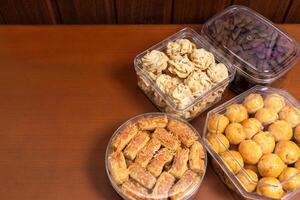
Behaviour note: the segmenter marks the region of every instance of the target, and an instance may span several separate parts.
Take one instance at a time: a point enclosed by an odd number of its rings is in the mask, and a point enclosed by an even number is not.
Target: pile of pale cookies
[[[194,99],[200,96],[228,77],[228,68],[222,63],[216,63],[214,55],[203,48],[197,50],[195,43],[194,43],[187,39],[178,39],[173,42],[169,42],[166,47],[166,51],[164,52],[156,50],[153,50],[147,53],[142,59],[142,65],[143,69],[151,78],[155,82],[157,86],[166,96],[172,100],[179,109],[183,109],[193,102]],[[147,91],[147,88],[143,89]]]
[[[135,123],[131,123],[116,134],[112,140],[110,150],[108,157],[108,168],[113,181],[124,196],[129,199],[183,199],[195,190],[199,186],[206,168],[206,153],[202,145],[199,141],[197,133],[185,123],[178,120],[168,118],[166,115],[144,117]]]
[[[228,168],[236,177],[247,192],[255,192],[260,195],[276,199],[281,198],[287,193],[300,188],[300,112],[297,108],[285,101],[284,97],[274,93],[269,94],[264,97],[261,94],[253,93],[246,97],[241,104],[233,104],[228,106],[224,114],[218,113],[213,114],[209,117],[207,127],[209,133],[205,138],[210,144],[211,148],[218,154]]]

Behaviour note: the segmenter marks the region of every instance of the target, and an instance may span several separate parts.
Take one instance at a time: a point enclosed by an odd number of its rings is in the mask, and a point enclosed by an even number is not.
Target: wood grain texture
[[[56,24],[61,24],[62,22],[61,23],[61,18],[58,8],[56,0],[45,0],[45,2],[48,8],[50,15],[51,18],[55,25]]]
[[[225,8],[230,5],[231,0],[214,0],[210,1],[204,0],[174,0],[173,22],[174,23],[203,23],[208,19]]]
[[[56,0],[63,24],[99,24],[115,23],[116,21],[115,17],[114,0],[84,0],[86,1],[80,0]]]
[[[286,16],[286,18],[284,22],[287,23],[300,23],[300,0],[292,0],[290,8]]]
[[[290,23],[295,23],[300,22],[300,0],[267,0],[263,1],[259,0],[158,0],[68,0],[2,0],[0,3],[0,24],[92,24],[113,24],[117,23],[122,24],[149,24],[184,23],[203,23],[215,14],[221,11],[228,6],[232,4],[239,4],[247,6],[255,10],[268,18],[274,22],[279,23],[285,22]]]
[[[0,24],[6,24],[5,20],[4,19],[2,16],[1,11],[0,14]]]
[[[110,200],[116,200],[121,199],[110,184],[106,174],[104,158],[107,144],[114,131],[123,123],[130,118],[136,115],[148,112],[158,111],[145,96],[137,86],[135,73],[133,65],[133,59],[137,54],[183,28],[185,25],[169,25],[91,26],[0,26],[0,124],[0,200],[31,200],[35,199],[52,200],[80,200],[84,199],[93,200],[105,199]],[[204,181],[195,199],[232,200],[231,192],[222,183],[209,166]],[[300,101],[300,62],[280,81],[274,85],[288,90]],[[281,27],[300,43],[300,25],[286,25]],[[191,122],[198,131],[202,133],[206,112]],[[232,92],[227,90],[224,97],[218,105],[234,96]],[[199,32],[202,26],[192,26]],[[299,199],[298,195],[293,200]]]
[[[37,0],[1,0],[0,3],[0,11],[4,21],[8,23],[9,24],[55,24],[56,22],[56,18],[54,15],[52,7],[48,7],[53,5],[49,4],[50,0],[43,0],[45,1]]]
[[[117,20],[119,24],[131,24],[135,23],[138,24],[142,23],[151,24],[161,23],[162,24],[171,23],[172,4],[172,0],[158,0],[160,1],[154,0],[116,0]]]
[[[285,14],[288,8],[290,0],[233,0],[233,4],[243,5],[249,7],[267,18],[276,23],[280,23],[284,21]]]

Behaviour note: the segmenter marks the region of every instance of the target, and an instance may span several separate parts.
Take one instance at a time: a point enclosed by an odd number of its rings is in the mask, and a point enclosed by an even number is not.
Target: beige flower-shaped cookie
[[[178,39],[174,42],[169,42],[167,45],[167,49],[166,51],[168,55],[172,58],[173,56],[180,55],[190,54],[196,46],[196,45],[187,39]]]
[[[213,84],[212,83],[209,78],[205,73],[200,70],[195,70],[197,71],[193,71],[184,81],[184,82],[190,89],[193,93],[194,96],[199,96],[201,95],[210,89],[211,89]]]
[[[176,75],[181,78],[186,78],[194,69],[195,68],[193,63],[189,60],[187,56],[181,56],[179,55],[177,56],[173,58],[175,59],[167,61],[169,62],[169,67],[168,69],[171,73]]]
[[[152,50],[152,51],[147,53],[142,59],[142,63],[143,69],[147,71],[147,72],[151,72],[154,74],[158,74],[162,73],[162,71],[166,69],[168,65],[167,61],[170,59],[162,52],[156,50]]]
[[[192,53],[190,55],[191,60],[195,65],[195,67],[200,68],[198,69],[204,70],[215,65],[215,60],[213,54],[209,52],[202,48],[200,49],[194,49]]]
[[[180,82],[181,84],[181,80],[177,78],[173,77],[170,76],[165,74],[162,74],[157,77],[156,82],[157,86],[166,94],[169,94]]]
[[[163,73],[158,73],[158,74],[148,71],[145,72],[149,75],[148,76],[153,80],[156,80],[159,75]]]
[[[218,63],[213,65],[207,69],[207,74],[211,80],[212,81],[216,83],[220,82],[227,78],[228,76],[228,70],[226,66],[222,63]]]
[[[182,109],[183,108],[184,108],[193,101],[194,97],[193,99],[192,91],[185,85],[181,83],[176,87],[174,89],[171,93],[171,95],[170,97],[178,104],[178,108]]]

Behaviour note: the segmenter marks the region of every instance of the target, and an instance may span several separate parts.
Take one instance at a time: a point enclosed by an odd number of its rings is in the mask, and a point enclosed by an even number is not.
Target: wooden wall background
[[[0,23],[3,24],[116,24],[131,24],[142,23],[146,24],[161,23],[202,23],[216,13],[233,4],[238,4],[247,6],[257,11],[268,18],[277,23],[300,23],[300,0],[0,0]]]

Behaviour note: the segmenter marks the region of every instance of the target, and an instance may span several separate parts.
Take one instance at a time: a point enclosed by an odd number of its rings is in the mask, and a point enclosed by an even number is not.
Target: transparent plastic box
[[[240,199],[249,199],[253,200],[256,199],[263,200],[267,200],[274,199],[257,194],[255,189],[253,192],[247,192],[242,183],[240,182],[235,173],[234,173],[228,168],[223,159],[220,155],[221,153],[216,152],[211,145],[211,143],[205,138],[209,134],[208,125],[208,120],[210,116],[217,113],[220,114],[225,114],[227,107],[233,104],[242,104],[246,96],[253,93],[260,94],[263,98],[270,94],[276,93],[283,97],[285,101],[286,105],[291,105],[299,109],[300,109],[300,105],[298,101],[286,91],[284,90],[273,88],[265,86],[258,85],[254,87],[235,97],[221,105],[212,110],[208,112],[205,124],[203,131],[203,138],[204,144],[207,150],[211,156],[211,162],[214,170],[226,186],[237,194],[236,196]],[[290,199],[295,196],[300,197],[300,187],[294,191],[285,191],[285,195],[279,199],[285,200]],[[240,151],[236,149],[237,147],[231,144],[229,150],[226,145],[222,141],[219,137],[216,137],[219,143],[219,145],[226,149],[224,152],[228,152],[231,150]],[[240,163],[231,153],[229,153],[234,163],[238,166],[242,167],[240,173],[246,174],[245,168]],[[290,180],[296,176],[300,176],[300,172],[286,180],[280,182],[281,188]],[[244,175],[250,183],[259,183],[254,180],[248,175]],[[271,185],[266,184],[263,186],[270,186],[275,188],[277,186]],[[264,126],[263,131],[266,131],[267,126]],[[292,164],[288,167],[294,167],[294,164]],[[254,116],[249,115],[249,118]],[[254,134],[251,139],[255,136]],[[220,134],[225,134],[221,133],[217,133]]]
[[[233,80],[235,72],[235,67],[220,53],[211,45],[200,35],[192,29],[187,27],[146,50],[135,57],[134,62],[135,70],[137,75],[138,85],[152,102],[163,112],[174,114],[184,119],[189,120],[194,118],[220,100],[224,91],[230,82]],[[190,104],[183,108],[178,108],[178,104],[177,106],[172,99],[165,94],[163,92],[151,78],[145,70],[143,70],[142,63],[142,59],[144,55],[153,50],[165,51],[166,47],[168,43],[178,39],[187,39],[196,44],[196,48],[203,48],[213,54],[217,63],[223,63],[227,67],[228,71],[228,77],[219,83],[213,86],[212,88],[193,100]]]
[[[240,93],[258,84],[269,85],[281,77],[291,69],[298,59],[300,54],[300,48],[299,44],[267,19],[250,9],[243,6],[232,6],[229,7],[206,22],[203,27],[200,35],[190,28],[186,28],[171,36],[138,55],[134,60],[135,69],[137,74],[139,86],[149,98],[161,111],[174,114],[188,120],[192,119],[220,100],[222,96],[223,91],[232,80],[231,87],[235,92]],[[159,50],[164,51],[168,43],[182,38],[186,38],[196,43],[197,48],[203,48],[214,54],[216,62],[221,62],[225,64],[229,72],[228,78],[214,86],[214,87],[197,98],[184,108],[178,108],[174,102],[158,88],[156,84],[142,68],[142,57],[148,52],[152,50]]]
[[[112,186],[115,190],[122,198],[126,200],[141,199],[169,199],[171,196],[163,196],[152,195],[152,191],[155,186],[155,184],[152,189],[147,188],[147,195],[140,193],[140,190],[134,190],[134,189],[126,191],[123,190],[121,185],[116,183],[112,176],[111,169],[109,163],[109,157],[114,151],[111,146],[112,146],[112,142],[115,137],[123,130],[130,125],[135,124],[140,120],[146,118],[157,117],[161,117],[166,116],[168,120],[176,120],[186,125],[198,136],[198,140],[202,146],[204,153],[204,168],[202,173],[197,173],[197,177],[196,182],[191,183],[185,191],[181,191],[180,195],[180,199],[186,200],[193,199],[196,195],[204,178],[206,172],[207,164],[207,154],[203,144],[202,139],[200,135],[189,123],[184,120],[173,115],[155,112],[156,113],[147,113],[136,116],[130,119],[124,123],[115,131],[110,140],[107,146],[106,151],[105,159],[106,171]],[[165,165],[162,173],[168,172],[173,161]],[[129,161],[126,159],[127,168],[133,161]],[[176,179],[174,183],[173,183],[172,187],[181,179]],[[159,150],[157,150],[153,157],[154,158]],[[193,171],[188,168],[187,171]],[[188,148],[183,146],[182,146],[182,148]],[[160,151],[161,149],[164,147],[160,147]],[[131,179],[129,176],[129,182]],[[157,177],[156,182],[157,180],[159,177]],[[170,193],[167,194],[170,195]]]
[[[228,8],[213,17],[205,23],[202,30],[202,34],[210,44],[222,51],[232,63],[234,63],[237,69],[235,78],[231,85],[231,88],[238,93],[242,92],[258,84],[263,85],[269,85],[281,77],[294,65],[298,58],[300,51],[299,44],[266,18],[246,7],[234,5]]]

